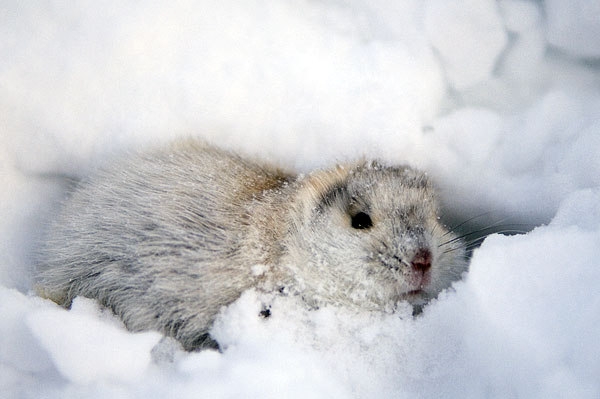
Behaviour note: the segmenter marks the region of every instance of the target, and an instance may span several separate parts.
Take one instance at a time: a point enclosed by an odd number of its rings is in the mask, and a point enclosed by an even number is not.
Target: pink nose
[[[431,266],[431,253],[428,249],[420,248],[417,252],[411,263],[412,267],[417,270],[424,272],[428,270]]]

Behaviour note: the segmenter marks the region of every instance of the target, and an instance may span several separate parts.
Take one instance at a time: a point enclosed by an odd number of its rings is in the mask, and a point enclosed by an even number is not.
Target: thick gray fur
[[[131,331],[157,330],[176,338],[190,351],[211,342],[207,333],[218,311],[235,300],[248,288],[299,295],[311,306],[331,304],[374,310],[391,310],[402,299],[417,305],[435,296],[459,277],[467,267],[459,240],[444,244],[454,238],[438,221],[434,191],[425,175],[408,167],[385,167],[375,163],[360,163],[297,177],[189,139],[155,150],[125,157],[80,183],[50,226],[39,257],[35,286],[39,293],[66,307],[79,295],[96,299],[119,315]],[[410,284],[411,272],[407,264],[423,246],[430,249],[433,258],[428,285],[416,287]],[[367,212],[374,222],[371,228],[358,230],[351,227],[352,214]]]

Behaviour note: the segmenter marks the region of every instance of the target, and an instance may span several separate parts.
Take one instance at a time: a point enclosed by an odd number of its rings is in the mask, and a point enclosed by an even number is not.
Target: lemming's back
[[[239,268],[238,252],[248,221],[245,204],[258,192],[281,183],[281,176],[231,154],[190,141],[182,142],[163,150],[136,155],[114,164],[81,183],[48,229],[46,243],[41,252],[37,278],[39,292],[61,304],[68,306],[75,295],[98,298],[120,315],[132,330],[147,328],[148,323],[161,326],[160,320],[175,320],[170,324],[175,336],[188,324],[194,324],[194,320],[178,317],[177,313],[197,307],[216,307],[235,299],[240,292],[232,292],[226,287],[251,285],[252,277]],[[237,273],[227,273],[228,279],[239,278],[239,285],[218,280],[218,275],[235,266]],[[202,298],[204,284],[212,286],[211,292],[220,292],[220,298]],[[199,310],[197,314],[216,313]],[[129,317],[128,313],[136,312],[135,317]],[[206,319],[197,321],[206,325]]]

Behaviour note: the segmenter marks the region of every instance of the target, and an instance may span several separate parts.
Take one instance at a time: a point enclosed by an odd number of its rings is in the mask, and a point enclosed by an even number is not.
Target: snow
[[[567,53],[576,56],[596,58],[600,56],[600,44],[597,38],[600,34],[600,1],[596,0],[580,0],[565,2],[558,0],[546,0],[545,8],[547,15],[547,39],[550,44]]]
[[[84,384],[100,379],[133,380],[140,377],[149,365],[151,358],[150,351],[159,342],[160,334],[156,332],[130,334],[123,330],[121,325],[109,325],[100,318],[94,302],[84,298],[78,298],[73,303],[70,313],[66,313],[60,309],[46,309],[29,314],[26,320],[28,327],[41,345],[50,355],[59,371],[75,383]],[[88,345],[93,341],[95,345]]]
[[[432,45],[438,52],[442,60],[449,84],[456,89],[464,89],[490,77],[496,62],[507,41],[507,34],[502,25],[502,21],[498,12],[498,5],[492,0],[461,0],[457,1],[429,0],[426,5],[425,16],[425,29]]]
[[[177,2],[91,1],[47,1],[6,3],[0,12],[0,245],[0,395],[7,398],[298,397],[600,397],[600,345],[596,340],[600,314],[600,26],[598,1],[387,1],[330,0],[289,2],[273,0]],[[130,333],[114,315],[87,298],[77,298],[69,312],[34,295],[30,280],[32,258],[40,231],[63,197],[67,185],[57,174],[81,176],[122,152],[189,134],[303,172],[363,155],[422,167],[438,183],[447,221],[460,222],[479,215],[468,224],[472,230],[505,221],[528,233],[514,236],[492,235],[474,252],[469,272],[414,318],[407,306],[392,314],[362,313],[331,307],[308,311],[293,297],[275,297],[250,290],[220,314],[212,332],[225,351],[182,352],[177,343],[154,332]],[[259,317],[264,303],[271,303],[271,317]]]

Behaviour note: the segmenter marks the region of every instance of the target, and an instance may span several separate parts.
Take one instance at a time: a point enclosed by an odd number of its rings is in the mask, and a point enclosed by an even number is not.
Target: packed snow
[[[259,397],[263,398],[538,397],[600,398],[600,141],[600,0],[457,0],[360,1],[356,0],[212,0],[167,2],[40,0],[36,2],[4,2],[0,11],[0,233],[0,398],[197,398]],[[301,172],[364,156],[425,169],[437,184],[448,224],[473,219],[463,227],[522,230],[518,235],[492,234],[474,251],[469,272],[414,318],[407,304],[393,314],[361,313],[341,308],[306,309],[298,299],[250,291],[221,312],[211,332],[224,349],[188,353],[156,332],[131,333],[113,314],[88,298],[77,298],[69,311],[35,295],[31,286],[32,257],[41,231],[67,191],[66,176],[84,176],[97,166],[126,151],[190,135]],[[270,318],[259,317],[264,302],[272,304]]]

